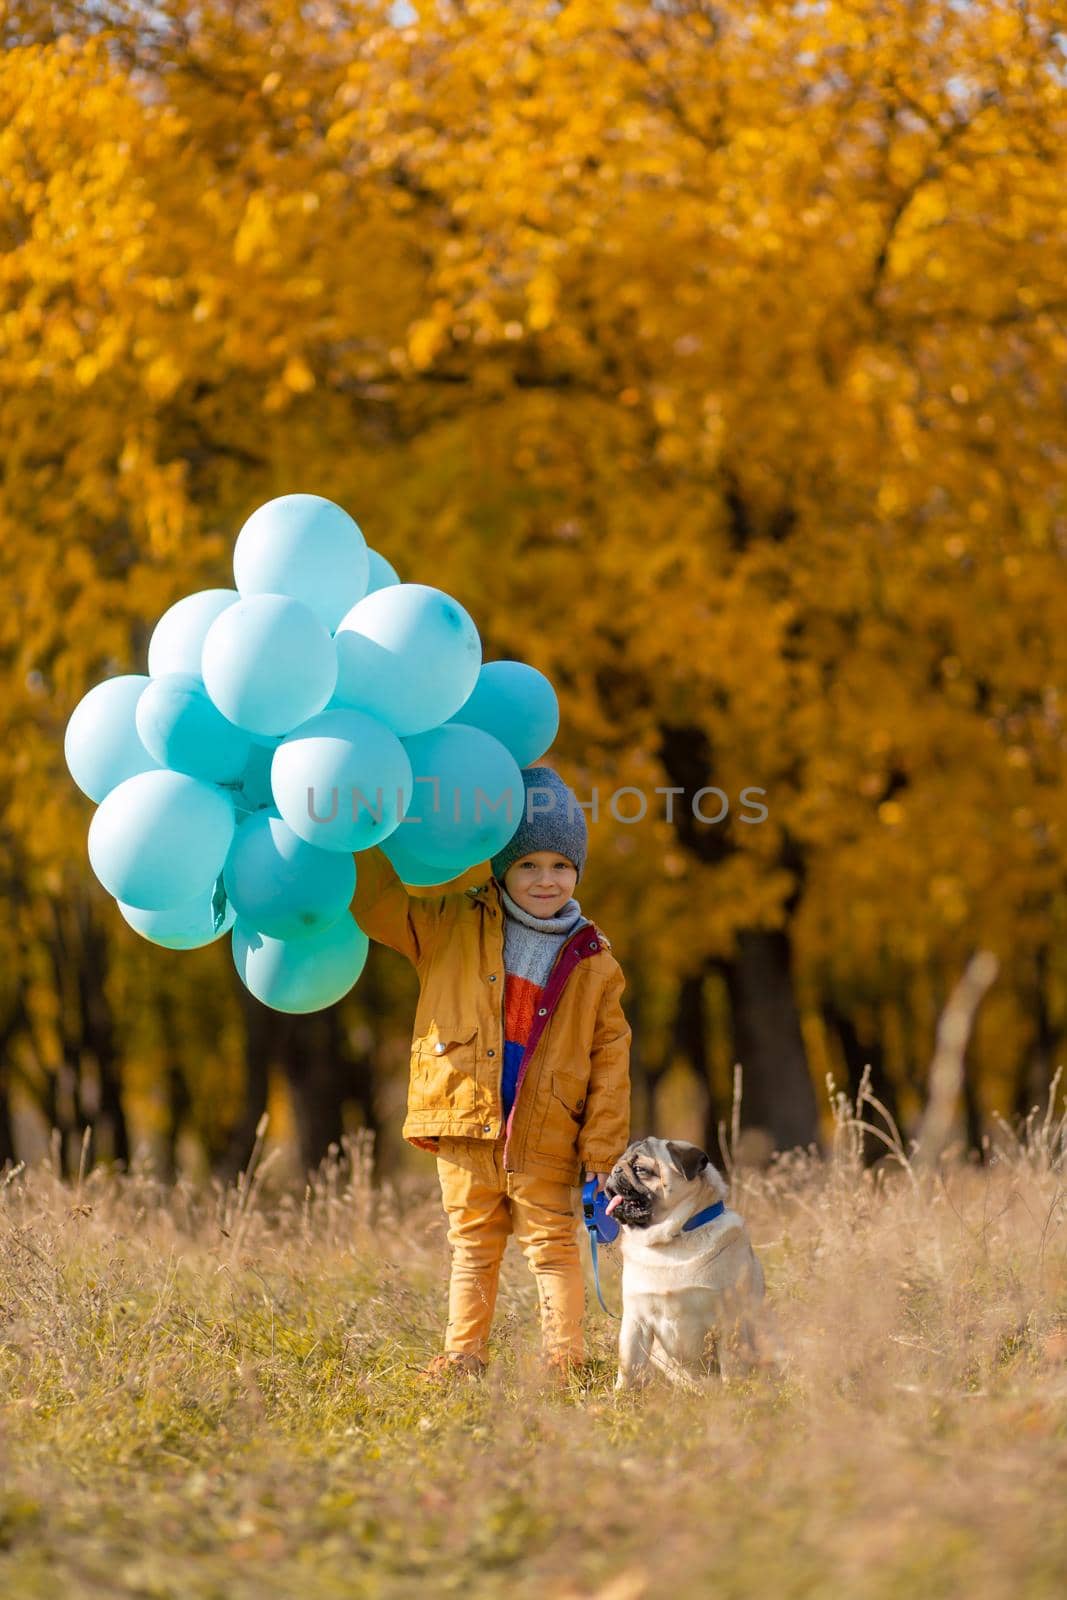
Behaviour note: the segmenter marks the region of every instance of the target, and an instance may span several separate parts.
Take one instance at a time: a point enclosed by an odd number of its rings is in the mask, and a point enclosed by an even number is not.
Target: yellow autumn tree
[[[2,648],[10,671],[4,838],[24,900],[34,1012],[51,1004],[41,907],[85,893],[82,807],[63,778],[58,741],[72,703],[105,671],[137,669],[149,624],[177,594],[227,578],[228,547],[245,513],[271,494],[307,487],[341,500],[403,573],[452,590],[479,620],[489,655],[520,655],[550,672],[564,707],[557,759],[581,793],[601,792],[588,895],[631,969],[646,1067],[686,1054],[722,1098],[733,1058],[745,1062],[749,1114],[785,1144],[814,1131],[813,1068],[874,1059],[906,1109],[915,1107],[939,1001],[971,949],[988,945],[1003,961],[970,1079],[972,1124],[1039,1091],[1064,1020],[1062,730],[1064,247],[1064,58],[1052,4],[683,3],[251,4],[115,4],[95,10],[8,6],[0,88],[3,229],[3,546],[10,605]],[[144,958],[92,896],[120,975]],[[731,802],[721,825],[693,817],[692,793],[714,784]],[[624,785],[649,796],[641,823],[617,821],[608,799]],[[227,1011],[223,951],[197,957]],[[746,788],[765,790],[766,822],[741,821]]]

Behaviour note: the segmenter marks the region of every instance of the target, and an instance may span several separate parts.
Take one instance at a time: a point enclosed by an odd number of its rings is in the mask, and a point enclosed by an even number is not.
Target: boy
[[[585,863],[588,839],[584,814],[562,779],[549,767],[524,768],[523,814],[515,835],[491,862],[493,877],[481,886],[428,898],[410,896],[380,849],[360,855],[353,913],[366,934],[412,959],[420,978],[404,1138],[435,1153],[453,1255],[445,1349],[427,1368],[428,1377],[484,1373],[501,1260],[508,1235],[513,1231],[537,1280],[545,1356],[550,1367],[563,1373],[582,1358],[583,1282],[572,1190],[584,1167],[601,1188],[629,1138],[629,1027],[621,1008],[624,977],[605,937],[584,914],[572,894]]]

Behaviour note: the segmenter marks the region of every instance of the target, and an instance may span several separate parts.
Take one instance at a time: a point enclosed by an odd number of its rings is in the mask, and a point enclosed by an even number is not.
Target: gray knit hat
[[[500,882],[511,865],[525,855],[541,850],[554,851],[572,861],[580,879],[585,863],[588,840],[585,816],[573,792],[553,769],[543,766],[522,768],[524,788],[524,806],[518,829],[501,851],[491,859],[492,873]]]

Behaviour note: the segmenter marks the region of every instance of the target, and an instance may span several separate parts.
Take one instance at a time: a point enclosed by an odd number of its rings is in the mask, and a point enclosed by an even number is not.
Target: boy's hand
[[[586,1180],[592,1178],[596,1180],[596,1194],[604,1190],[609,1173],[607,1172],[586,1172]]]

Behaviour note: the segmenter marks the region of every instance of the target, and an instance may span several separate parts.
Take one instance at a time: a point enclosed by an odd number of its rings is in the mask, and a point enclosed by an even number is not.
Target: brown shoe
[[[462,1352],[443,1352],[432,1359],[419,1375],[422,1379],[432,1382],[447,1382],[460,1377],[473,1378],[483,1378],[488,1364],[472,1353]]]

